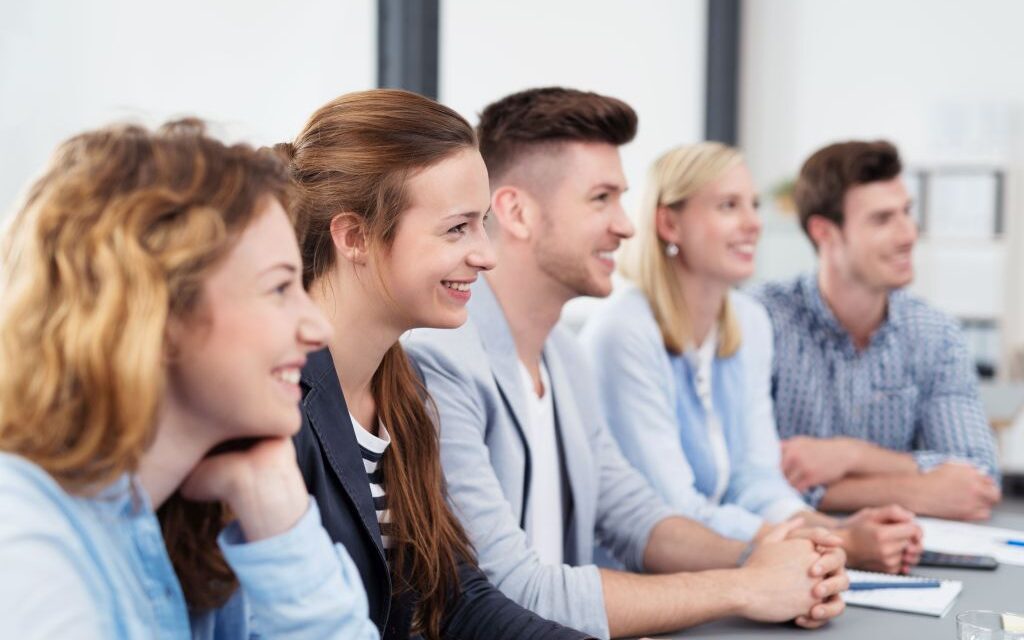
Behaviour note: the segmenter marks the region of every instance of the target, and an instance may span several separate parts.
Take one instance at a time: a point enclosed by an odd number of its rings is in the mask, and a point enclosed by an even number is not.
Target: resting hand
[[[781,443],[782,469],[788,482],[801,493],[815,486],[832,484],[848,475],[850,462],[849,441],[845,438],[815,438],[798,436],[785,440]]]
[[[310,499],[297,464],[295,450],[289,437],[260,439],[247,449],[215,454],[203,459],[192,471],[181,487],[182,495],[189,500],[226,502],[238,519],[247,540],[251,542],[280,534],[292,528],[307,510]]]
[[[923,535],[921,528],[915,523],[913,513],[897,505],[891,505],[884,507],[862,509],[844,520],[839,529],[845,539],[845,546],[852,566],[869,570],[890,573],[904,572],[919,559]]]

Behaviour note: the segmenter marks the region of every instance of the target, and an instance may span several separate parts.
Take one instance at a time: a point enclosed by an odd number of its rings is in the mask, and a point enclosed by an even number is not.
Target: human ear
[[[829,242],[832,237],[836,225],[822,215],[813,214],[807,218],[807,231],[809,236],[816,247],[820,247]]]
[[[335,215],[331,220],[330,231],[333,244],[338,255],[356,264],[365,264],[367,254],[367,242],[363,218],[354,213],[346,212]]]
[[[680,213],[671,207],[664,205],[659,205],[656,210],[655,215],[655,226],[657,234],[660,240],[667,244],[680,244],[680,230],[679,217]]]
[[[521,189],[510,186],[505,186],[496,190],[492,195],[492,213],[503,233],[519,240],[527,240],[531,237],[530,218],[530,212],[535,206],[533,200]]]

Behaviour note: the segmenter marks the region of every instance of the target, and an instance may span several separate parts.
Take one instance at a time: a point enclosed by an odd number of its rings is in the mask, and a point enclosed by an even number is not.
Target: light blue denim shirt
[[[223,608],[191,616],[167,553],[158,520],[141,485],[126,475],[92,498],[69,495],[41,468],[18,456],[0,452],[0,614],[0,637],[23,640],[72,637],[78,639],[164,639],[315,638],[378,639],[377,629],[368,618],[366,597],[357,570],[343,547],[332,545],[313,499],[301,520],[288,533],[247,544],[237,523],[227,526],[217,541],[242,586]]]
[[[717,468],[712,455],[706,414],[695,389],[693,365],[685,357],[667,352],[648,300],[638,288],[626,282],[610,299],[602,303],[585,326],[581,338],[591,357],[599,379],[604,412],[624,454],[674,508],[728,537],[749,541],[766,521],[775,522],[808,508],[782,474],[770,392],[772,332],[766,311],[754,300],[741,292],[732,292],[729,298],[741,324],[742,342],[739,352],[728,358],[715,357],[712,367],[712,404],[724,431],[730,467],[727,488],[719,503],[709,498],[716,484]]]
[[[774,331],[773,387],[778,427],[782,437],[806,436],[824,438],[843,436],[861,439],[890,450],[911,453],[922,473],[949,461],[967,462],[999,481],[995,441],[979,397],[977,376],[958,321],[901,289],[889,293],[886,317],[863,350],[858,348],[820,295],[817,273],[807,273],[788,281],[764,284],[753,292],[768,310]],[[817,505],[826,491],[825,485],[810,488],[806,499]]]

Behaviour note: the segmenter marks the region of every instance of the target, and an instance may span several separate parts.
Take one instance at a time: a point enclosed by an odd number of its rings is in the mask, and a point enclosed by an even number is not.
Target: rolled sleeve
[[[956,461],[971,464],[995,479],[999,478],[994,438],[979,397],[976,375],[960,329],[951,322],[945,327],[940,348],[935,350],[938,360],[931,369],[932,375],[926,397],[921,400],[922,411],[915,439],[914,457],[921,471],[927,471],[943,463]]]
[[[357,570],[343,546],[333,544],[321,524],[320,513],[315,501],[310,497],[309,507],[295,526],[280,535],[250,543],[246,542],[238,522],[231,523],[219,536],[218,543],[228,563],[237,576],[246,598],[250,614],[251,636],[260,637],[375,639],[379,637],[376,628],[369,619],[366,595]]]

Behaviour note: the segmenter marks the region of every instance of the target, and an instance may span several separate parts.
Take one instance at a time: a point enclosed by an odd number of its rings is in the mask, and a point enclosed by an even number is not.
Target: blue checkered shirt
[[[994,439],[979,399],[976,375],[957,321],[903,291],[890,293],[886,318],[864,351],[857,351],[850,336],[821,298],[816,274],[807,274],[789,282],[764,284],[753,292],[766,306],[774,327],[773,397],[778,430],[782,439],[800,435],[823,438],[838,436],[856,437],[895,451],[911,452],[922,472],[950,460],[967,461],[993,477],[998,478]],[[816,506],[826,490],[815,486],[804,497]]]

